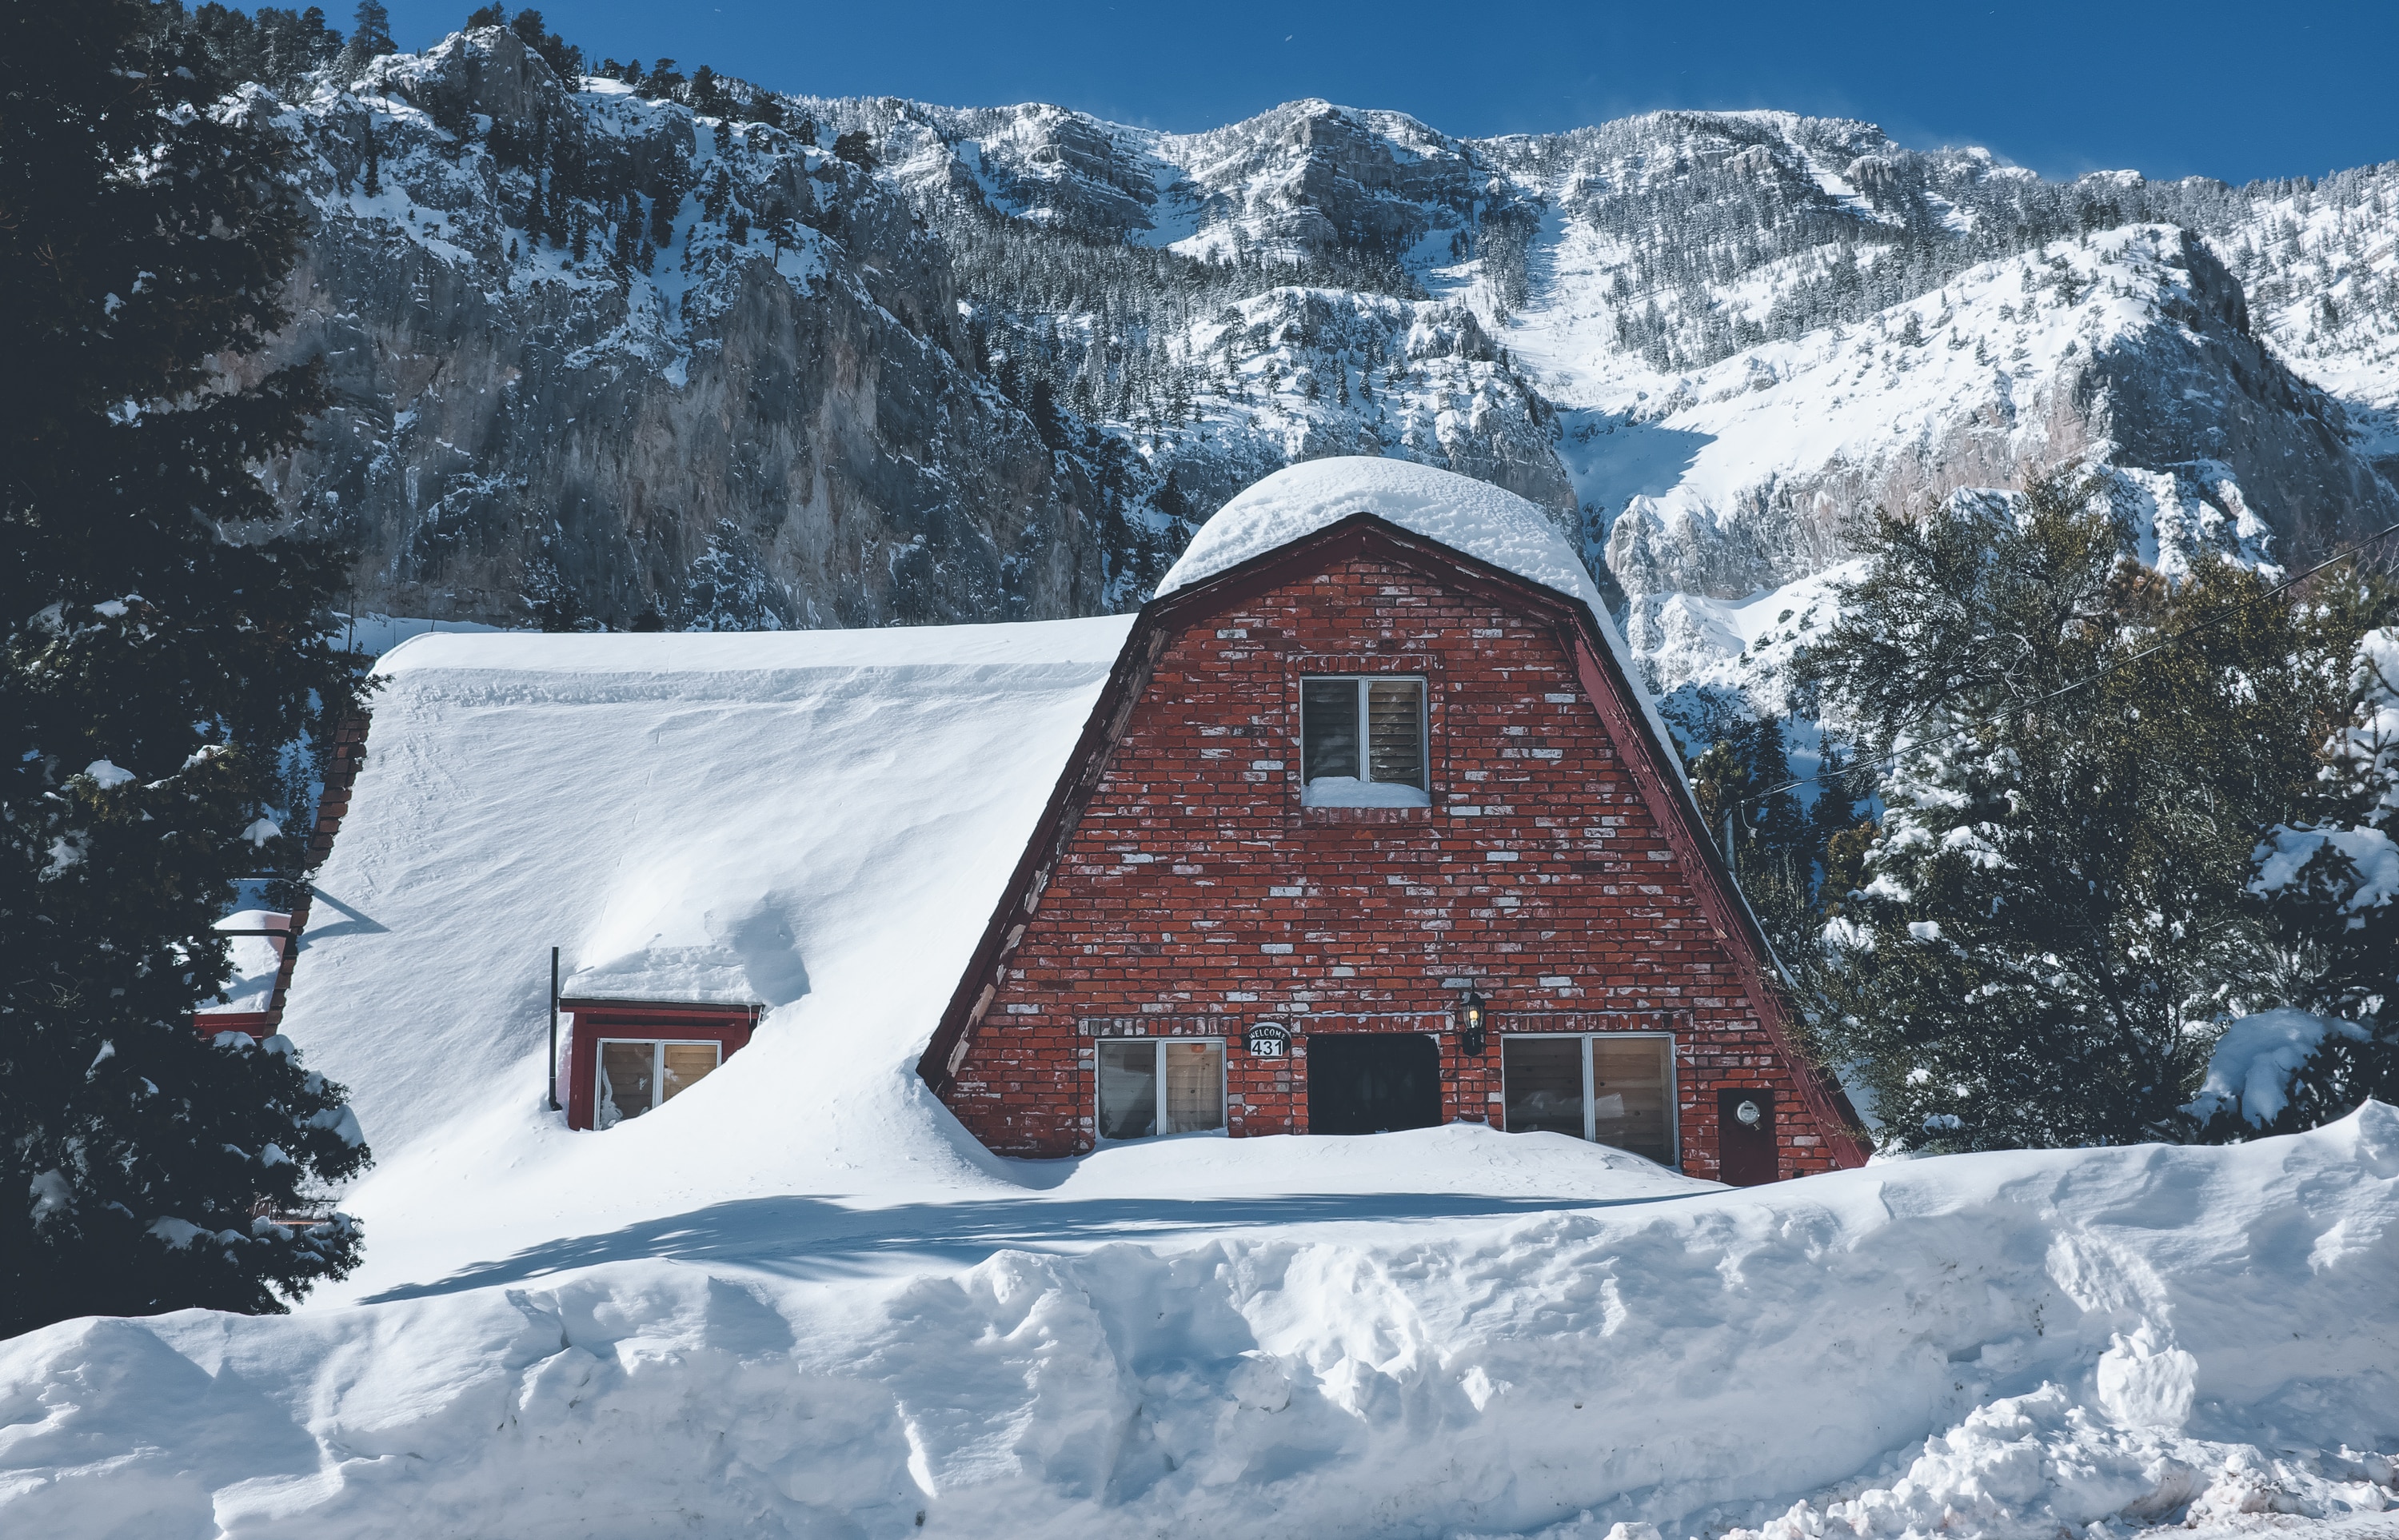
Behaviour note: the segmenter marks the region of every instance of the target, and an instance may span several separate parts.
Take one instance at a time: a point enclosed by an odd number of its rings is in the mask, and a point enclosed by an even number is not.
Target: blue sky
[[[891,94],[957,105],[1046,100],[1123,121],[1181,130],[1213,127],[1299,96],[1407,111],[1456,135],[1553,130],[1655,108],[1777,108],[1869,119],[1911,144],[1978,143],[2051,176],[2125,167],[2157,178],[2203,173],[2237,182],[2399,158],[2399,2],[2129,5],[2095,1],[2002,6],[1864,3],[1837,7],[1660,0],[1645,5],[1191,4],[777,3],[773,0],[557,0],[541,7],[549,24],[592,54],[708,64],[777,88],[834,95]],[[457,26],[472,0],[387,0],[400,46],[418,47]],[[346,28],[348,5],[332,0],[326,11]]]

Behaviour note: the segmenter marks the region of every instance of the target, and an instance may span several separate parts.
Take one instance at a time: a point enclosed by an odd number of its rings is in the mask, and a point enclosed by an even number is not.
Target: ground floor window
[[[712,1073],[721,1061],[722,1047],[714,1041],[680,1042],[657,1040],[601,1039],[596,1070],[595,1125],[604,1128],[654,1109]]]
[[[1660,1034],[1510,1034],[1501,1037],[1505,1125],[1510,1131],[1552,1131],[1621,1148],[1666,1165],[1674,1163],[1673,1038]]]
[[[1097,1107],[1101,1138],[1128,1141],[1155,1135],[1222,1129],[1225,1126],[1225,1043],[1218,1039],[1169,1038],[1102,1040],[1098,1045]]]

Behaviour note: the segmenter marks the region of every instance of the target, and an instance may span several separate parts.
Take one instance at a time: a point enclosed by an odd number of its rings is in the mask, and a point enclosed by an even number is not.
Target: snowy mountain
[[[2399,165],[2243,189],[2110,173],[2050,182],[1979,150],[1914,151],[1866,124],[1772,114],[1659,113],[1557,135],[1464,141],[1407,116],[1302,101],[1206,133],[1171,135],[1044,105],[952,109],[890,99],[777,97],[722,81],[709,101],[591,75],[570,89],[496,28],[297,89],[283,115],[311,146],[308,191],[321,211],[285,353],[329,360],[342,407],[278,476],[293,517],[360,541],[359,608],[523,624],[529,604],[617,625],[817,625],[1090,613],[1136,602],[1214,507],[1281,464],[1333,453],[1389,453],[1465,471],[1532,498],[1575,533],[1667,685],[1693,675],[1667,634],[1699,612],[1803,579],[1843,559],[1846,524],[1867,507],[2006,485],[2072,455],[2109,466],[2125,509],[2166,561],[2202,547],[2287,565],[2399,518]],[[371,131],[380,192],[364,189]]]
[[[874,624],[970,615],[1071,614],[1101,607],[1104,572],[1088,518],[1097,494],[969,364],[944,255],[886,183],[781,130],[710,123],[604,81],[570,95],[511,33],[489,28],[416,55],[380,58],[350,89],[319,88],[281,114],[305,142],[304,186],[320,217],[294,287],[286,356],[324,359],[337,401],[301,453],[276,471],[283,503],[300,521],[358,541],[360,608],[524,624],[529,600],[625,625],[645,611],[684,627]]]

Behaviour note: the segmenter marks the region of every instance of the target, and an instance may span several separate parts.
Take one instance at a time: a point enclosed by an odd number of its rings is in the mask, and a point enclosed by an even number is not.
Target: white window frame
[[[1327,673],[1300,675],[1298,750],[1303,791],[1312,781],[1307,771],[1307,685],[1348,682],[1357,684],[1358,780],[1364,784],[1407,786],[1430,797],[1432,764],[1430,737],[1430,683],[1428,675],[1399,673],[1361,674]],[[1371,723],[1368,688],[1371,684],[1410,682],[1418,685],[1418,735],[1420,780],[1416,782],[1376,782],[1372,777]]]
[[[1502,1112],[1511,1104],[1507,1084],[1505,1044],[1510,1041],[1538,1039],[1573,1039],[1580,1041],[1581,1099],[1584,1141],[1597,1143],[1593,1043],[1599,1040],[1619,1041],[1639,1040],[1660,1041],[1666,1045],[1665,1063],[1664,1111],[1669,1137],[1669,1158],[1665,1165],[1680,1169],[1679,1061],[1674,1033],[1667,1032],[1510,1032],[1499,1033]]]
[[[664,1050],[670,1047],[709,1046],[716,1049],[716,1059],[712,1070],[723,1067],[725,1059],[725,1045],[717,1039],[687,1039],[615,1036],[596,1038],[592,1063],[593,1087],[593,1123],[598,1124],[603,1098],[600,1079],[604,1072],[604,1047],[611,1044],[649,1044],[653,1047],[652,1085],[653,1101],[650,1106],[619,1120],[626,1121],[659,1108],[663,1103],[658,1095],[664,1081]]]
[[[1092,1060],[1093,1090],[1093,1138],[1099,1145],[1129,1144],[1163,1137],[1229,1136],[1229,1038],[1192,1035],[1188,1036],[1110,1036],[1097,1039]],[[1154,1045],[1153,1133],[1131,1139],[1112,1139],[1104,1134],[1105,1122],[1100,1101],[1102,1073],[1101,1055],[1106,1045],[1137,1042]],[[1166,1134],[1166,1080],[1163,1046],[1176,1044],[1213,1044],[1218,1049],[1220,1124],[1213,1129],[1195,1129],[1170,1136]]]

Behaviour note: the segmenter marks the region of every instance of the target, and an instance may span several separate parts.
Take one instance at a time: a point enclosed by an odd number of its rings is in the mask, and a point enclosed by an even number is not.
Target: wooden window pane
[[[608,1041],[601,1045],[595,1122],[603,1128],[650,1110],[654,1104],[656,1043]]]
[[[1305,778],[1310,780],[1327,777],[1358,778],[1361,775],[1359,749],[1358,692],[1354,679],[1303,681],[1303,751]]]
[[[708,1044],[667,1044],[663,1049],[664,1067],[659,1098],[660,1101],[671,1099],[713,1071],[719,1061],[718,1045]]]
[[[1502,1037],[1505,1128],[1510,1131],[1552,1131],[1580,1139],[1585,1135],[1581,1039],[1571,1037]]]
[[[1423,685],[1419,681],[1375,682],[1367,686],[1371,775],[1373,781],[1425,787],[1423,742]]]
[[[1103,1041],[1098,1046],[1098,1107],[1101,1137],[1113,1140],[1143,1138],[1157,1132],[1157,1044],[1151,1040]]]
[[[1165,1069],[1165,1133],[1178,1133],[1220,1128],[1224,1124],[1224,1048],[1222,1043],[1169,1041],[1160,1045]]]
[[[1671,1041],[1663,1038],[1613,1038],[1603,1036],[1592,1039],[1593,1121],[1596,1141],[1664,1163],[1672,1163],[1673,1147],[1669,1101]]]

